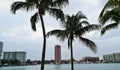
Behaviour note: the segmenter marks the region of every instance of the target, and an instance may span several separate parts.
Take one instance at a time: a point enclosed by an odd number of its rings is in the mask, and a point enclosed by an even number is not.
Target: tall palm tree
[[[87,19],[85,15],[81,14],[83,13],[79,11],[76,15],[72,15],[72,16],[67,15],[65,18],[65,22],[62,22],[62,26],[65,28],[63,30],[59,29],[55,30],[53,30],[47,33],[48,38],[50,35],[56,35],[60,40],[65,41],[63,40],[68,39],[68,48],[70,48],[71,54],[71,70],[74,70],[73,59],[73,45],[72,45],[74,38],[79,38],[79,40],[81,40],[84,44],[85,42],[85,46],[86,45],[94,52],[96,52],[97,51],[95,43],[88,39],[81,36],[83,35],[87,32],[91,32],[90,31],[99,29],[101,27],[99,25],[95,25],[95,24],[90,25],[86,20]]]
[[[109,0],[104,7],[101,12],[99,16],[99,19],[100,23],[103,27],[101,31],[102,36],[106,31],[107,31],[114,28],[117,28],[120,23],[120,19],[119,21],[120,17],[120,1],[118,0]],[[109,20],[112,20],[112,23],[105,25]]]
[[[38,20],[41,20],[42,29],[43,33],[43,44],[42,57],[41,70],[44,70],[44,63],[45,59],[46,45],[46,33],[44,23],[43,16],[44,16],[46,12],[51,13],[49,14],[53,16],[57,18],[55,19],[59,19],[63,21],[64,21],[64,16],[63,18],[64,15],[62,10],[61,9],[68,4],[68,0],[25,0],[24,2],[22,1],[18,1],[11,4],[11,9],[12,13],[14,13],[15,14],[17,10],[22,9],[27,10],[25,11],[30,11],[34,9],[36,9],[37,10],[35,14],[31,17],[30,22],[31,20],[31,25],[33,30],[36,31],[36,22],[37,24]]]

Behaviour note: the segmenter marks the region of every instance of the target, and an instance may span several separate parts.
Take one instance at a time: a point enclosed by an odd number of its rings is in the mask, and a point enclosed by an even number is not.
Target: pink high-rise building
[[[61,46],[60,45],[56,45],[55,48],[55,62],[56,64],[60,64],[61,62]]]

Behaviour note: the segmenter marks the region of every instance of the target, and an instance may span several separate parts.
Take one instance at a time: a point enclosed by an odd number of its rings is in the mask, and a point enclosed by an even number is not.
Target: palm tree
[[[102,36],[106,31],[107,31],[114,28],[117,28],[120,23],[120,19],[119,21],[120,17],[120,12],[119,14],[120,10],[120,1],[118,0],[109,0],[104,7],[99,16],[99,19],[100,23],[103,27],[101,31]],[[109,20],[112,20],[112,23],[105,25]]]
[[[99,29],[101,27],[99,25],[95,25],[95,24],[90,25],[86,20],[87,19],[85,15],[81,14],[83,13],[79,11],[76,15],[72,15],[72,16],[67,15],[65,18],[65,22],[62,22],[62,26],[65,28],[63,30],[59,29],[55,30],[53,30],[47,33],[48,38],[50,35],[56,35],[60,40],[65,41],[63,40],[68,39],[68,48],[70,48],[71,54],[71,70],[74,70],[73,59],[73,45],[72,45],[74,38],[79,38],[79,40],[81,40],[84,44],[85,42],[85,46],[86,44],[92,51],[96,53],[97,50],[96,47],[95,43],[88,39],[81,36],[83,35],[87,32],[91,32],[90,31]]]
[[[46,45],[46,33],[44,23],[43,16],[44,16],[46,12],[51,13],[49,14],[53,16],[57,18],[55,19],[59,19],[63,21],[64,21],[64,16],[63,18],[64,15],[62,10],[60,9],[62,8],[68,4],[68,0],[25,0],[24,2],[22,1],[18,1],[11,4],[11,9],[12,13],[14,13],[15,14],[17,10],[22,9],[27,10],[25,11],[30,11],[34,9],[36,9],[37,10],[35,14],[31,17],[30,22],[31,20],[31,25],[33,30],[36,31],[36,22],[37,24],[38,20],[41,20],[42,29],[43,33],[43,44],[42,57],[41,70],[44,70],[44,63],[45,59]]]

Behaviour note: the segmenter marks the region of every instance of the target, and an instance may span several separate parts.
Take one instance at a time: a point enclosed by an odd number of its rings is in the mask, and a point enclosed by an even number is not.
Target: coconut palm
[[[35,9],[36,9],[36,13],[31,17],[30,22],[31,20],[31,25],[33,30],[36,31],[36,22],[37,24],[38,20],[41,20],[41,24],[43,33],[43,44],[42,57],[41,70],[44,70],[44,64],[45,58],[46,44],[46,33],[44,23],[43,16],[44,16],[46,12],[51,13],[49,14],[53,16],[57,18],[55,19],[59,19],[63,21],[64,21],[64,16],[63,18],[64,15],[62,10],[60,9],[62,8],[68,4],[68,0],[26,0],[24,1],[18,1],[11,4],[11,9],[12,13],[14,13],[15,14],[17,10],[22,9],[26,10],[27,11],[31,11]]]
[[[118,0],[108,0],[108,1],[105,5],[100,14],[99,17],[100,18],[103,16],[106,11],[114,8],[120,5],[120,1]]]
[[[103,26],[102,30],[101,31],[102,36],[106,31],[107,31],[111,29],[117,28],[120,24],[120,15],[119,11],[120,13],[120,8],[118,6],[118,9],[115,8],[109,11],[105,12],[105,13],[100,20],[100,22]],[[109,24],[105,25],[105,23],[106,23],[110,20],[111,20],[113,21]]]
[[[50,35],[54,35],[60,39],[60,40],[65,41],[65,39],[68,39],[68,48],[70,48],[71,56],[71,70],[74,70],[73,59],[73,45],[72,45],[74,38],[79,38],[79,40],[81,40],[84,44],[85,42],[85,46],[86,45],[94,52],[96,52],[97,51],[95,43],[88,39],[81,36],[83,35],[87,32],[91,32],[90,31],[99,29],[101,27],[99,25],[95,25],[95,24],[90,25],[86,20],[87,19],[85,15],[81,14],[83,13],[79,11],[76,15],[72,15],[72,16],[67,15],[65,18],[65,22],[64,23],[63,21],[61,25],[65,28],[62,30],[63,29],[59,29],[53,30],[47,33],[48,38]]]
[[[101,31],[102,36],[106,31],[107,31],[114,28],[117,28],[120,23],[120,19],[119,21],[120,17],[120,12],[119,14],[120,10],[120,1],[118,0],[109,0],[104,7],[99,16],[99,19],[100,23],[103,27]],[[112,22],[112,23],[105,25],[110,19]]]

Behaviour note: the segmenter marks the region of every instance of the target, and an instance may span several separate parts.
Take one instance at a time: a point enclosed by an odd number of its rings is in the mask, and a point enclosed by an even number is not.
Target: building
[[[1,59],[3,48],[3,42],[0,42],[0,66],[1,64]]]
[[[103,55],[103,58],[104,62],[111,63],[120,63],[120,53],[115,53],[111,54]]]
[[[56,45],[55,48],[55,62],[56,64],[60,64],[61,62],[61,46],[60,45]]]
[[[114,58],[114,61],[120,63],[120,53],[115,53],[114,56],[115,60]]]
[[[3,60],[4,59],[12,60],[16,59],[20,61],[22,63],[24,63],[26,59],[26,52],[4,52]]]
[[[83,57],[82,60],[84,62],[88,62],[95,63],[99,62],[99,57]]]

